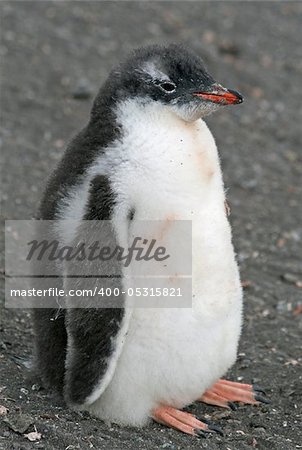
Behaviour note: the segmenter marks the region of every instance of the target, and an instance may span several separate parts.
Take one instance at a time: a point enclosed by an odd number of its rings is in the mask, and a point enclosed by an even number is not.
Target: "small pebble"
[[[282,280],[292,284],[296,284],[299,280],[297,276],[297,275],[290,273],[284,273],[286,274],[282,274],[280,277]]]
[[[81,79],[75,88],[72,93],[73,98],[79,100],[84,100],[88,99],[92,96],[93,90],[93,88],[89,81],[85,79]]]

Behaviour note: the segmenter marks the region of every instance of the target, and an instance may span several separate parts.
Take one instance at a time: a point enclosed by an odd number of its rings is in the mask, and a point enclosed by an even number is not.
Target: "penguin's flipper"
[[[68,297],[65,322],[68,337],[65,370],[65,384],[64,389],[65,399],[70,406],[78,407],[91,404],[98,399],[109,383],[114,373],[117,361],[121,353],[130,318],[130,309],[126,308],[125,297],[122,293],[123,289],[123,274],[121,262],[116,259],[105,260],[97,258],[93,259],[88,258],[83,262],[71,261],[65,263],[64,273],[65,277],[64,288],[66,293],[72,290],[82,292],[97,289],[93,296]],[[115,201],[107,178],[103,176],[97,176],[92,180],[86,214],[78,227],[73,241],[74,245],[82,241],[88,249],[92,243],[98,242],[101,247],[106,246],[113,248],[123,244],[111,221]],[[120,293],[119,297],[102,296],[99,291],[104,287],[112,289],[118,288]],[[121,231],[129,225],[129,218],[125,213],[125,220],[121,219],[118,224]]]
[[[125,321],[125,310],[121,308],[91,309],[80,309],[75,308],[68,310],[66,320],[67,321],[68,342],[65,381],[65,399],[68,404],[75,407],[83,405],[88,405],[94,402],[103,392],[112,378],[117,360],[119,351],[123,341],[124,333],[121,334],[122,325]]]
[[[161,406],[153,410],[152,414],[152,418],[156,421],[167,426],[174,428],[187,434],[202,437],[206,437],[207,433],[216,432],[222,435],[222,432],[220,428],[212,424],[205,419],[199,420],[192,414],[184,411],[179,410],[169,406]]]
[[[211,388],[204,392],[199,401],[209,404],[226,408],[235,409],[237,408],[233,402],[239,402],[247,404],[258,405],[260,402],[265,403],[270,403],[269,399],[265,395],[265,393],[262,389],[255,385],[246,384],[220,379]]]

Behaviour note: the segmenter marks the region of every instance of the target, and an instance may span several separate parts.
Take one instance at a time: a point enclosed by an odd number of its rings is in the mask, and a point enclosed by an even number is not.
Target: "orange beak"
[[[237,91],[231,90],[226,89],[219,85],[212,85],[210,91],[202,92],[194,92],[193,95],[209,101],[213,103],[224,105],[235,104],[239,104],[243,102],[243,97]]]

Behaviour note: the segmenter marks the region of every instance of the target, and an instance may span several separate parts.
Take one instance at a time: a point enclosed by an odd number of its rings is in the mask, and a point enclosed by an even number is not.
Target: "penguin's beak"
[[[198,91],[193,93],[193,95],[210,102],[222,105],[239,104],[243,102],[243,98],[240,93],[234,90],[227,89],[222,86],[218,84],[212,84],[210,88],[203,91]]]

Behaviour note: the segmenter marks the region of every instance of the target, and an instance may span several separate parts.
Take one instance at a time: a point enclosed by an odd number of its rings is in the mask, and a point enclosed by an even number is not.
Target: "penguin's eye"
[[[163,91],[167,93],[171,93],[175,92],[176,88],[176,85],[172,82],[164,81],[166,82],[162,82],[158,83],[158,85]]]

